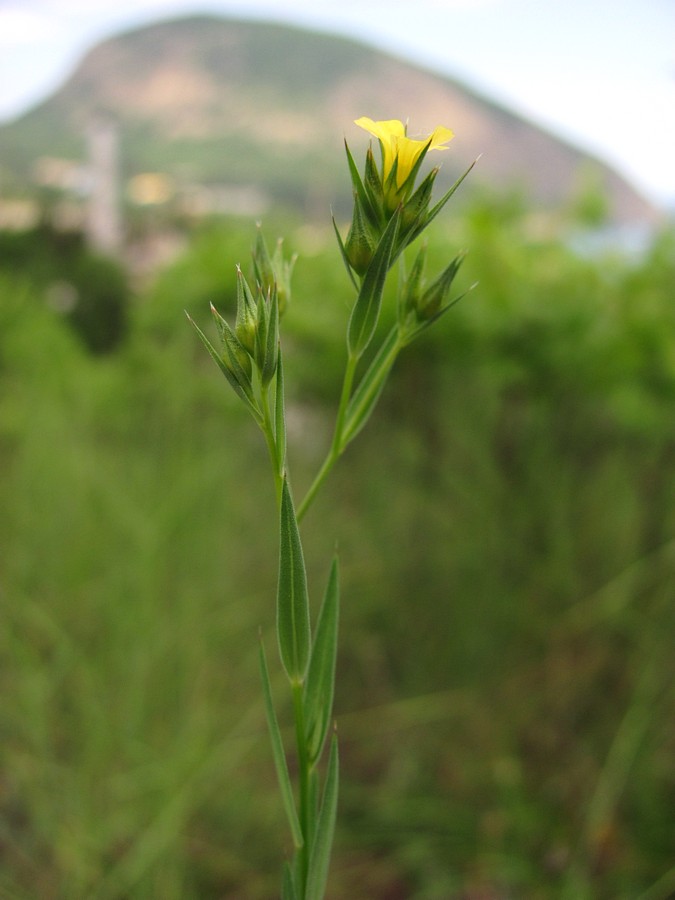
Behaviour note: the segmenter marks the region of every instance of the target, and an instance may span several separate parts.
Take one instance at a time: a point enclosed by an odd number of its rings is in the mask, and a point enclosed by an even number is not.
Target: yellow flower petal
[[[440,149],[444,150],[449,148],[441,146],[453,139],[454,135],[453,131],[443,126],[437,126],[430,136],[431,138],[430,150],[436,149]]]
[[[406,181],[420,156],[425,150],[448,149],[443,146],[455,136],[451,130],[443,126],[437,126],[431,134],[422,140],[407,138],[405,125],[400,120],[390,120],[374,121],[366,116],[355,120],[355,124],[377,137],[381,145],[383,160],[383,182],[387,180],[396,159],[397,161],[396,185],[399,189]]]
[[[398,137],[405,136],[405,126],[398,120],[374,121],[366,116],[355,120],[355,124],[364,129],[380,140],[387,142],[393,137]]]

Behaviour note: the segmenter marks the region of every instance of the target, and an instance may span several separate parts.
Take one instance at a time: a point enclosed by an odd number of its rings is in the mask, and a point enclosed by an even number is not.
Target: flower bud
[[[417,319],[417,312],[425,281],[424,273],[426,261],[427,244],[423,243],[419,250],[409,274],[405,279],[399,296],[398,313],[400,327],[404,329],[410,318]]]
[[[448,294],[453,281],[465,255],[461,253],[449,264],[418,300],[416,304],[416,313],[418,321],[425,321],[433,318],[445,307]]]
[[[249,354],[253,354],[254,350],[258,318],[258,310],[251,291],[238,265],[237,268],[237,309],[235,325],[235,334]]]
[[[345,243],[345,251],[348,262],[355,272],[360,276],[364,275],[373,257],[377,244],[376,240],[364,214],[358,194],[355,193],[352,224]]]

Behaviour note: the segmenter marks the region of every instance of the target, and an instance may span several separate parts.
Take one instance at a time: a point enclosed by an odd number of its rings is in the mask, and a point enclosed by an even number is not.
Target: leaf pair
[[[336,737],[332,741],[321,804],[307,799],[310,786],[316,784],[316,767],[321,757],[331,723],[334,690],[339,610],[338,560],[333,561],[313,640],[311,633],[305,565],[297,521],[288,485],[284,477],[282,488],[280,519],[280,553],[277,604],[277,637],[282,663],[298,703],[294,705],[303,816],[298,815],[280,730],[274,710],[270,682],[264,651],[261,643],[260,660],[267,718],[278,780],[295,847],[304,862],[293,868],[285,867],[282,896],[291,900],[319,900],[323,896],[328,870],[336,815],[338,787],[338,759]]]

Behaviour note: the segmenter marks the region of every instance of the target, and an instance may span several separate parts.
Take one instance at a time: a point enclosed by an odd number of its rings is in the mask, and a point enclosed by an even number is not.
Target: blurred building
[[[87,238],[92,248],[108,255],[117,255],[121,250],[123,233],[120,207],[119,186],[119,138],[117,126],[110,119],[96,118],[91,121],[87,130],[87,138],[89,169],[89,198],[85,226]]]

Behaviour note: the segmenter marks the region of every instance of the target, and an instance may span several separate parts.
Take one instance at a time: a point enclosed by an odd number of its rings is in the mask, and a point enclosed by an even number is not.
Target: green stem
[[[274,426],[270,409],[268,391],[262,391],[262,419],[260,422],[260,426],[264,434],[270,458],[274,480],[277,504],[277,508],[280,509],[283,484],[283,472],[280,471],[278,461],[278,452]]]
[[[296,518],[300,522],[332,468],[344,449],[343,434],[347,410],[351,396],[353,383],[359,356],[355,354],[350,354],[347,361],[332,443],[329,452],[306,495],[296,510]]]
[[[297,851],[299,855],[299,874],[301,886],[301,896],[304,897],[309,861],[309,855],[311,847],[311,831],[313,819],[311,805],[310,765],[307,746],[303,701],[303,682],[296,682],[292,684],[293,706],[295,722],[299,788],[299,816],[301,829],[304,840],[303,846]]]

